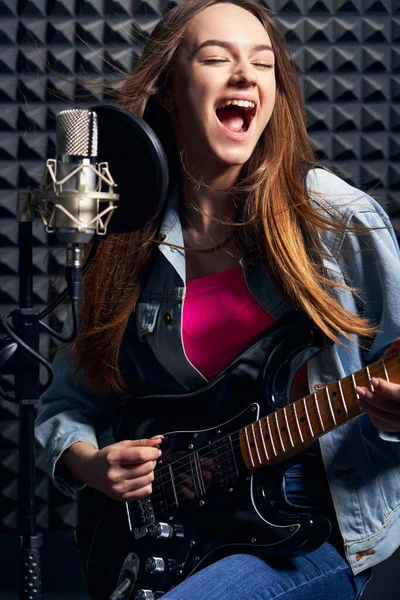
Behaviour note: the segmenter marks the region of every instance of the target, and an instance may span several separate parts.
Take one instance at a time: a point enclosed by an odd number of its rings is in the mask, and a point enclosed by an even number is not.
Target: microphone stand
[[[65,117],[56,123],[61,127],[56,137],[60,144],[60,155],[82,156],[76,167],[73,161],[48,159],[39,190],[20,191],[18,206],[19,240],[19,308],[2,317],[2,323],[12,342],[0,348],[0,368],[2,372],[15,375],[15,390],[13,395],[6,394],[0,385],[0,397],[8,401],[18,403],[20,410],[19,530],[20,534],[20,600],[39,600],[42,596],[40,555],[42,536],[36,529],[36,490],[34,424],[41,393],[51,385],[54,375],[50,363],[39,354],[39,335],[41,329],[63,343],[72,342],[78,332],[78,306],[81,278],[91,264],[100,240],[99,236],[104,236],[119,197],[115,192],[116,185],[109,170],[107,162],[99,162],[93,167],[95,130],[94,120],[85,117],[84,126],[78,127]],[[156,216],[164,203],[168,188],[168,165],[162,146],[152,130],[140,119],[121,108],[98,104],[95,108],[103,124],[100,147],[106,152],[120,136],[125,140],[122,165],[128,169],[130,190],[131,174],[128,166],[144,156],[148,157],[154,184],[153,195],[157,194],[157,205],[150,211],[142,208],[136,226],[127,230],[123,220],[130,216],[126,210],[120,224],[116,226],[114,232],[121,233],[138,229]],[[56,233],[61,243],[67,244],[67,287],[54,302],[39,314],[33,307],[33,288],[32,227],[36,211],[40,215],[48,233]],[[72,302],[73,333],[66,339],[42,321],[67,296],[67,290]],[[95,233],[92,248],[82,270],[80,264],[81,245],[89,241]],[[46,368],[49,377],[45,385],[40,385],[40,364]],[[131,140],[135,135],[141,144],[139,154]],[[96,185],[92,188],[90,171],[98,177]],[[114,165],[121,176],[120,159]],[[76,151],[81,148],[85,140],[84,151]],[[109,191],[101,191],[107,185]],[[73,151],[67,152],[71,144]],[[12,324],[7,321],[12,317]]]
[[[42,321],[66,296],[66,289],[50,306],[40,313],[33,308],[33,242],[32,225],[36,209],[43,204],[43,190],[33,191],[20,191],[17,217],[19,224],[19,308],[3,316],[2,323],[13,342],[0,351],[0,367],[6,365],[8,374],[14,374],[14,395],[6,394],[0,387],[0,398],[19,404],[19,522],[20,544],[20,575],[19,600],[38,600],[42,597],[41,580],[41,560],[42,534],[37,532],[36,523],[35,416],[39,406],[41,393],[51,385],[54,377],[53,370],[49,362],[39,354],[39,339],[41,328],[60,341],[69,343],[75,339],[78,329],[78,308],[82,275],[88,268],[94,257],[100,238],[95,237],[90,254],[82,270],[81,257],[82,242],[89,241],[87,234],[82,233],[78,242],[72,242],[67,239],[62,240],[67,244],[66,274],[68,294],[71,300],[73,320],[73,330],[68,338],[63,337]],[[118,195],[111,192],[96,192],[96,197],[107,198],[111,206],[99,215],[110,214],[114,211],[113,201],[118,200]],[[40,363],[46,368],[49,376],[46,384],[40,386]],[[96,233],[100,234],[106,232],[106,227],[101,220],[101,226]],[[47,231],[53,232],[42,213]],[[13,323],[8,322],[10,316]]]
[[[34,424],[40,396],[39,363],[32,354],[19,344],[16,352],[15,373],[15,401],[19,406],[19,445],[20,449],[19,494],[20,512],[19,517],[20,539],[20,580],[19,599],[24,600],[41,598],[41,573],[40,552],[42,544],[42,534],[36,531],[36,488]],[[17,336],[35,352],[39,351],[39,314],[33,307],[32,246],[32,222],[19,222],[19,300],[20,308],[13,312],[13,323]]]
[[[16,342],[5,352],[14,374],[14,396],[1,394],[5,399],[19,404],[19,522],[20,544],[20,575],[19,596],[20,600],[37,600],[42,597],[41,580],[41,563],[40,556],[42,544],[42,534],[36,531],[36,476],[35,453],[35,418],[42,390],[40,383],[40,363],[45,366],[50,375],[44,388],[48,387],[53,379],[53,372],[50,364],[39,353],[39,336],[41,326],[59,339],[70,342],[75,337],[77,329],[77,307],[81,282],[80,249],[79,245],[69,244],[67,251],[68,275],[68,287],[74,307],[73,313],[74,319],[73,334],[66,340],[40,321],[41,315],[33,306],[33,246],[32,223],[34,216],[29,201],[29,193],[21,192],[18,214],[19,230],[19,307],[4,317],[3,322],[5,329]],[[6,322],[12,315],[12,327]]]

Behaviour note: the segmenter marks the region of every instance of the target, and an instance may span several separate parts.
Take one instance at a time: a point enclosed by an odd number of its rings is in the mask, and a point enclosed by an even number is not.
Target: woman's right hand
[[[156,436],[150,439],[127,440],[110,445],[100,450],[85,442],[77,442],[68,448],[63,454],[64,462],[73,476],[93,488],[118,501],[130,501],[142,498],[151,494],[154,477],[154,469],[161,452],[157,447],[162,441],[162,436]]]

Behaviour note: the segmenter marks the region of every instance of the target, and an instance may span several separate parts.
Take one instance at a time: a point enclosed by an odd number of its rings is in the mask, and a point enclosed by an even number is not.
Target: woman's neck
[[[234,222],[237,217],[237,210],[232,196],[218,188],[210,189],[203,186],[199,188],[191,182],[186,180],[183,186],[184,196],[181,208],[181,220],[185,247],[204,252],[186,252],[186,274],[188,280],[212,274],[238,266],[241,254],[232,235],[234,229],[229,225],[229,221]]]
[[[237,210],[231,195],[224,190],[235,183],[234,181],[222,182],[220,177],[218,182],[208,182],[207,187],[203,186],[198,186],[186,178],[183,183],[182,225],[184,230],[195,230],[203,239],[210,235],[212,239],[215,235],[219,236],[225,232],[227,227],[218,221],[235,221],[237,214]]]

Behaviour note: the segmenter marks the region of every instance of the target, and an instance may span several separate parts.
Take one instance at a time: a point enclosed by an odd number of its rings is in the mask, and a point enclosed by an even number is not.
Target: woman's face
[[[253,14],[235,5],[222,3],[206,8],[191,21],[184,40],[173,59],[171,79],[167,91],[167,101],[173,106],[171,117],[179,151],[185,149],[189,166],[207,171],[207,167],[221,169],[242,165],[248,160],[271,116],[275,100],[275,84],[274,57],[269,36],[263,26]]]

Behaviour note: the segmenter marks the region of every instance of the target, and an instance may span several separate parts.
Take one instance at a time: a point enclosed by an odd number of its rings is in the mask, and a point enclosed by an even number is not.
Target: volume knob
[[[155,595],[153,591],[145,589],[141,589],[139,590],[138,590],[135,596],[135,600],[156,600],[157,596]]]
[[[156,522],[149,528],[149,532],[152,537],[158,539],[167,539],[173,537],[174,533],[174,528],[170,524],[161,522]]]
[[[163,558],[159,557],[149,557],[146,562],[145,567],[147,572],[151,574],[155,574],[162,573],[165,571],[167,567],[166,563]]]

